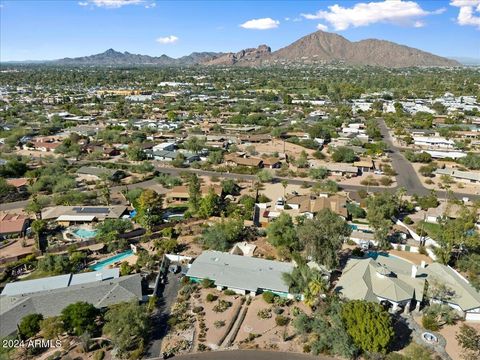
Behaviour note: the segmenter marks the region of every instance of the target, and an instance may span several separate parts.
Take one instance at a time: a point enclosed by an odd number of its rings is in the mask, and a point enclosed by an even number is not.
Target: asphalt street
[[[303,354],[283,352],[248,350],[237,350],[233,351],[220,351],[199,353],[179,356],[174,358],[180,360],[223,360],[227,359],[232,360],[333,360],[334,358],[322,355],[314,356]]]

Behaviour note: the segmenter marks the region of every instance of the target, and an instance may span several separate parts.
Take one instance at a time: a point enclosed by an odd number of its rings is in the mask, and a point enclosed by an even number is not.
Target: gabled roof
[[[18,233],[22,232],[25,226],[26,221],[28,220],[28,216],[15,214],[0,213],[0,234]]]
[[[22,294],[10,296],[0,295],[0,336],[3,337],[12,333],[16,330],[17,325],[25,315],[34,313],[38,313],[42,314],[46,317],[59,315],[64,308],[73,303],[81,301],[87,302],[98,308],[102,308],[123,302],[130,301],[134,299],[141,301],[143,297],[142,291],[141,278],[140,274],[126,276],[102,281],[95,281],[77,284],[61,288],[40,291],[28,294]]]

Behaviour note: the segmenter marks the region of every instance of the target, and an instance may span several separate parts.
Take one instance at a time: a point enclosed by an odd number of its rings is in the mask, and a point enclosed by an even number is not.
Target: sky
[[[111,48],[116,50],[155,56],[164,54],[174,57],[179,57],[195,51],[236,51],[266,43],[275,51],[310,33],[321,30],[337,33],[352,41],[373,38],[387,40],[417,48],[443,56],[480,58],[480,0],[451,0],[409,1],[403,0],[323,1],[279,0],[273,1],[251,0],[246,1],[224,0],[209,1],[115,0],[58,0],[52,1],[30,0],[0,0],[0,61],[45,60],[89,55],[99,53]]]

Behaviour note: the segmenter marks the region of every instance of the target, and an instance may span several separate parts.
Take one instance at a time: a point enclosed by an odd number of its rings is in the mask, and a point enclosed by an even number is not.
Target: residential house
[[[87,302],[100,309],[121,303],[136,300],[140,302],[146,301],[147,297],[142,290],[142,276],[137,274],[119,277],[119,269],[115,268],[85,273],[60,275],[40,279],[15,282],[7,284],[0,295],[0,337],[4,337],[15,333],[18,325],[25,316],[36,313],[41,314],[45,317],[58,316],[65,307],[76,302]]]
[[[440,168],[434,171],[435,175],[440,175],[440,176],[444,175],[449,176],[453,179],[464,183],[480,183],[480,173],[478,172],[462,171],[451,168],[446,168],[442,169]]]
[[[270,157],[268,158],[264,158],[263,160],[262,158],[264,167],[273,169],[280,168],[281,166],[281,162],[278,158]]]
[[[434,263],[419,269],[418,276],[426,276],[430,286],[434,286],[436,284],[441,284],[445,285],[449,291],[448,295],[442,298],[431,298],[432,302],[440,303],[444,303],[448,305],[459,312],[466,321],[480,321],[480,292],[471,286],[471,284],[462,276],[451,267],[438,263]]]
[[[125,177],[125,172],[121,170],[112,169],[100,167],[81,166],[77,171],[77,175],[79,175],[86,180],[96,181],[100,180],[104,177],[111,180],[119,180]]]
[[[224,156],[224,161],[226,165],[233,166],[245,166],[250,167],[263,168],[264,164],[263,160],[259,158],[251,157],[246,157],[240,156],[237,154],[227,154],[225,155]]]
[[[166,195],[167,201],[182,202],[187,202],[190,197],[189,190],[188,186],[182,186],[176,186],[171,189]],[[203,197],[207,195],[212,189],[216,195],[221,196],[222,192],[222,187],[219,185],[205,185],[200,187],[200,191]]]
[[[480,293],[470,285],[468,281],[451,267],[437,263],[427,265],[423,261],[420,267],[399,258],[377,255],[375,259],[371,258],[362,259],[354,258],[349,259],[334,290],[342,296],[351,300],[363,300],[392,305],[392,310],[403,308],[405,312],[414,309],[419,310],[421,302],[426,299],[436,303],[444,303],[456,310],[465,320],[480,321]],[[439,298],[430,296],[425,290],[429,287],[438,285],[446,285],[448,294]]]
[[[372,159],[364,159],[363,160],[357,161],[353,163],[353,166],[357,167],[361,174],[362,173],[369,172],[373,172],[375,169],[375,165]]]
[[[348,217],[348,212],[346,206],[347,202],[345,197],[337,195],[331,196],[330,197],[322,196],[318,197],[306,195],[292,195],[285,200],[286,204],[293,209],[298,210],[299,215],[302,215],[311,218],[316,214],[325,209],[329,209],[346,220]]]
[[[218,290],[228,289],[232,290],[239,294],[247,294],[256,295],[268,291],[283,297],[293,297],[283,279],[283,274],[292,272],[294,268],[293,264],[238,255],[215,251],[205,251],[195,259],[188,270],[187,275],[192,281],[199,282],[205,279],[209,279],[213,281]]]
[[[6,179],[6,180],[9,185],[14,186],[19,193],[22,193],[28,191],[28,181],[30,181],[26,178],[12,178],[10,179]]]
[[[244,143],[266,143],[270,141],[271,141],[271,135],[267,134],[253,134],[251,135],[242,135],[238,136],[238,140],[243,144]]]
[[[357,176],[358,174],[358,168],[355,166],[339,163],[327,163],[329,164],[325,164],[325,166],[331,175],[338,176]]]
[[[47,220],[56,220],[58,223],[67,227],[74,224],[78,224],[102,221],[106,219],[118,219],[128,215],[127,206],[119,205],[114,205],[110,206],[58,206],[46,208],[42,210],[42,219]]]
[[[153,152],[164,151],[169,151],[173,152],[176,148],[176,143],[174,142],[165,142],[153,146],[152,148]]]
[[[29,217],[25,215],[13,214],[4,213],[0,213],[0,238],[13,237],[23,236],[28,225],[29,221]]]
[[[390,262],[383,261],[387,257],[379,256],[375,260],[371,258],[363,259],[353,258],[349,259],[335,287],[335,291],[341,296],[351,300],[362,300],[379,303],[391,306],[394,312],[401,308],[407,311],[415,307],[419,309],[420,304],[423,300],[425,288],[425,279],[416,276],[416,267],[402,260],[393,266]],[[381,257],[381,261],[376,261]]]
[[[427,147],[440,148],[447,148],[451,149],[455,148],[455,142],[452,140],[447,139],[443,137],[431,137],[417,136],[412,137],[414,141],[414,145]]]

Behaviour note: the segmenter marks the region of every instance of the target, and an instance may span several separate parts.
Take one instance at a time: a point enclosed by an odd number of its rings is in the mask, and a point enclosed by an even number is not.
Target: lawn
[[[441,231],[441,226],[438,224],[431,223],[425,222],[421,221],[423,222],[419,222],[417,226],[416,225],[417,230],[422,229],[428,234],[428,236],[434,239],[437,239],[441,237],[442,229]]]

